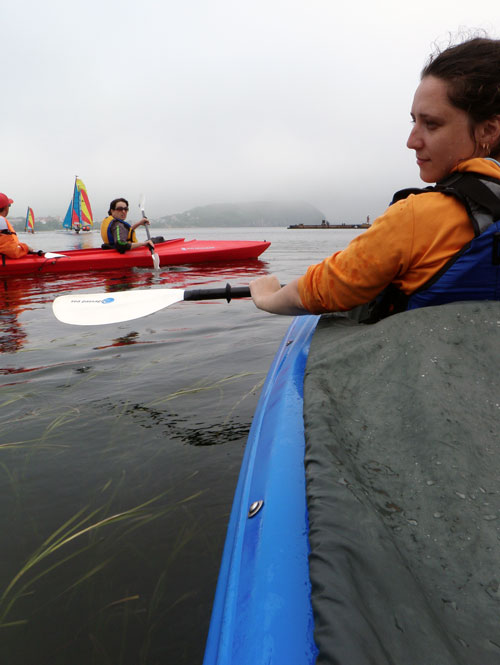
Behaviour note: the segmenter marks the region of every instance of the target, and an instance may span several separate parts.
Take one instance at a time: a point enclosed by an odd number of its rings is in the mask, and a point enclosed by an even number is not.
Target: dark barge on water
[[[289,225],[286,229],[365,229],[370,227],[369,216],[366,222],[358,224],[348,224],[344,223],[338,224],[331,224],[327,221],[323,220],[321,224],[312,225],[310,224],[301,224]]]

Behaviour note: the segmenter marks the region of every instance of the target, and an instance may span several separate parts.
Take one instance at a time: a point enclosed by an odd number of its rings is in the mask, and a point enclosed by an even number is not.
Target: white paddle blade
[[[117,323],[147,316],[184,299],[184,289],[159,289],[141,290],[136,290],[110,293],[72,294],[57,297],[52,304],[53,312],[57,319],[64,323],[76,325],[97,325]]]
[[[159,270],[160,266],[160,260],[158,254],[155,252],[153,252],[152,255],[153,261],[153,265],[155,270]]]
[[[143,194],[140,195],[139,206],[140,210],[143,217],[145,217],[145,195]]]
[[[58,253],[49,252],[45,252],[43,255],[44,258],[48,259],[55,258],[59,258],[66,257],[66,255]]]

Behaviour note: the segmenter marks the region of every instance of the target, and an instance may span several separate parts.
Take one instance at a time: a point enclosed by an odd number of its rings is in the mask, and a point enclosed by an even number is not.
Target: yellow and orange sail
[[[73,197],[63,222],[63,227],[67,229],[73,229],[76,231],[90,229],[93,223],[93,215],[86,187],[80,178],[76,175],[75,181]]]
[[[35,233],[34,232],[34,228],[35,222],[34,213],[31,207],[28,207],[27,212],[25,224],[25,232]]]

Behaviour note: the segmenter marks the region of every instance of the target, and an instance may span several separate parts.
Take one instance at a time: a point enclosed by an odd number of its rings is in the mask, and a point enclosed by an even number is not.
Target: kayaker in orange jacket
[[[391,284],[408,296],[439,272],[475,235],[465,207],[455,198],[439,192],[411,195],[395,203],[365,232],[353,240],[347,248],[308,268],[304,275],[281,288],[279,279],[273,275],[258,278],[249,284],[255,305],[268,312],[295,315],[349,310],[368,303]],[[500,179],[500,127],[500,40],[473,38],[451,47],[431,57],[422,72],[420,84],[416,90],[411,111],[413,126],[406,146],[415,151],[421,179],[427,183],[439,183],[452,173],[470,171],[485,175],[498,183]]]
[[[17,234],[7,218],[8,213],[13,200],[3,193],[0,193],[0,255],[2,254],[9,258],[14,259],[20,258],[29,253],[34,253],[34,250],[28,245],[19,241]]]

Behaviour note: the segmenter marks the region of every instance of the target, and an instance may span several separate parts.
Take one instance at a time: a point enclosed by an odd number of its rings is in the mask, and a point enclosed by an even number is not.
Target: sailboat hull
[[[19,259],[11,259],[0,255],[0,276],[46,273],[81,272],[127,268],[153,268],[152,253],[144,246],[121,254],[114,249],[104,250],[100,248],[58,251],[62,256],[55,258],[47,258],[36,255],[28,255]],[[160,267],[165,266],[211,262],[225,262],[257,258],[271,245],[268,241],[193,240],[185,241],[183,237],[155,244],[155,250],[160,259]]]

